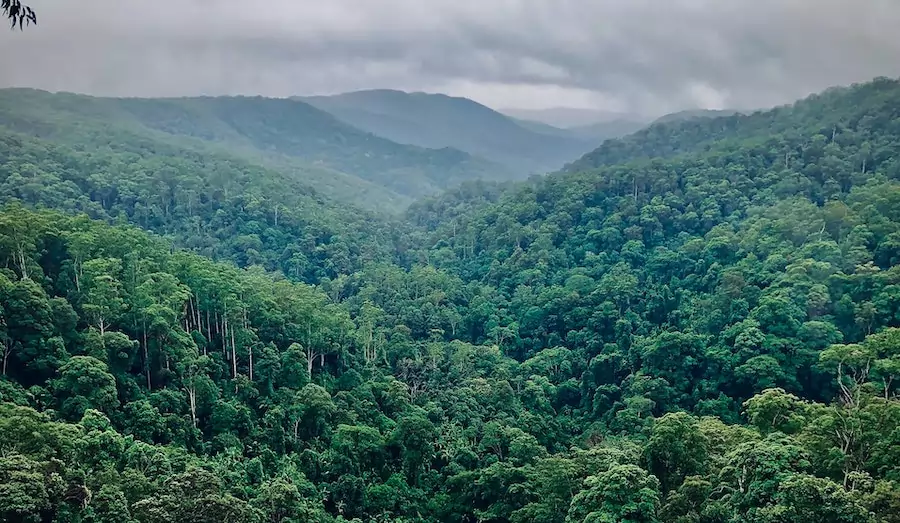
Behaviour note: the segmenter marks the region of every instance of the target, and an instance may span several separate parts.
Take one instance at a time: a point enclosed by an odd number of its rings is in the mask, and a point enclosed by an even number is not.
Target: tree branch
[[[7,17],[11,24],[11,29],[15,29],[17,25],[21,31],[25,25],[37,24],[36,14],[31,7],[24,5],[18,0],[0,0],[0,8],[3,12],[3,15]]]

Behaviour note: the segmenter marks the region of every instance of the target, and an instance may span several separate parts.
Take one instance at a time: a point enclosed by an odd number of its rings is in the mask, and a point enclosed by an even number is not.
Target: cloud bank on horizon
[[[652,115],[687,108],[756,108],[782,104],[827,87],[868,80],[876,76],[900,76],[900,3],[896,0],[273,0],[29,0],[39,17],[39,25],[22,31],[0,31],[0,86],[22,86],[116,96],[160,96],[242,94],[279,97],[378,88],[431,91],[469,97],[491,106],[534,108],[569,106]]]

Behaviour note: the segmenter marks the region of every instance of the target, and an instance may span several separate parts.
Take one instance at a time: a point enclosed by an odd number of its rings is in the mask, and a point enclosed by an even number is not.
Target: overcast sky
[[[784,103],[830,86],[868,80],[878,75],[900,77],[900,0],[22,0],[38,11],[39,25],[20,32],[0,29],[0,85],[34,87],[102,95],[161,96],[208,94],[259,94],[269,96],[330,93],[371,88],[420,90],[466,96],[495,107],[537,108],[567,106],[656,114],[684,108],[756,108]]]

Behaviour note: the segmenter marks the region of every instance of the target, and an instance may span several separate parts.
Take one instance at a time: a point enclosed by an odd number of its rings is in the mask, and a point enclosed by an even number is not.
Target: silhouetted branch
[[[26,25],[37,24],[36,13],[28,6],[24,5],[18,0],[0,0],[0,9],[2,7],[3,15],[8,17],[11,24],[11,28],[15,29],[18,24],[20,31]]]

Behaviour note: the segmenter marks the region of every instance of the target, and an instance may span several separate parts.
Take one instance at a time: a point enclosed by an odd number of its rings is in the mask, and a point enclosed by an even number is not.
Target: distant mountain
[[[510,117],[510,119],[520,126],[533,132],[545,135],[570,139],[577,137],[571,130],[557,127],[538,121]]]
[[[550,136],[582,141],[596,146],[608,139],[617,138],[633,133],[645,127],[648,123],[641,121],[620,119],[583,126],[562,129],[542,122],[528,120],[514,119],[519,125],[535,132]]]
[[[621,137],[638,131],[648,125],[645,121],[626,119],[618,119],[609,121],[600,122],[589,125],[565,129],[571,134],[582,139],[590,140],[598,144],[608,139]]]
[[[539,122],[556,127],[564,129],[589,126],[597,123],[625,119],[639,119],[632,115],[615,112],[584,108],[561,107],[542,109],[532,109],[510,108],[500,109],[501,113],[515,118]]]
[[[136,136],[143,140],[176,140],[180,145],[189,144],[205,147],[216,147],[221,151],[295,173],[314,188],[337,198],[351,194],[351,199],[368,205],[373,201],[371,187],[381,188],[374,193],[391,193],[402,200],[430,194],[468,180],[481,179],[499,181],[511,179],[514,173],[503,167],[454,148],[431,149],[397,143],[354,127],[311,105],[295,100],[254,97],[213,97],[154,99],[113,99],[21,89],[0,90],[0,125],[13,131],[67,145],[92,146],[102,143],[127,145]]]
[[[537,130],[533,126],[523,125],[509,117],[471,100],[439,94],[416,93],[388,90],[368,90],[335,95],[297,98],[332,114],[343,122],[396,142],[431,148],[452,147],[506,166],[524,175],[556,170],[567,161],[595,147],[596,143],[562,133],[558,135]]]
[[[726,109],[722,110],[702,109],[689,109],[668,114],[656,119],[653,123],[662,123],[687,120],[702,118],[713,118],[723,116],[729,116],[740,113],[739,111]]]

